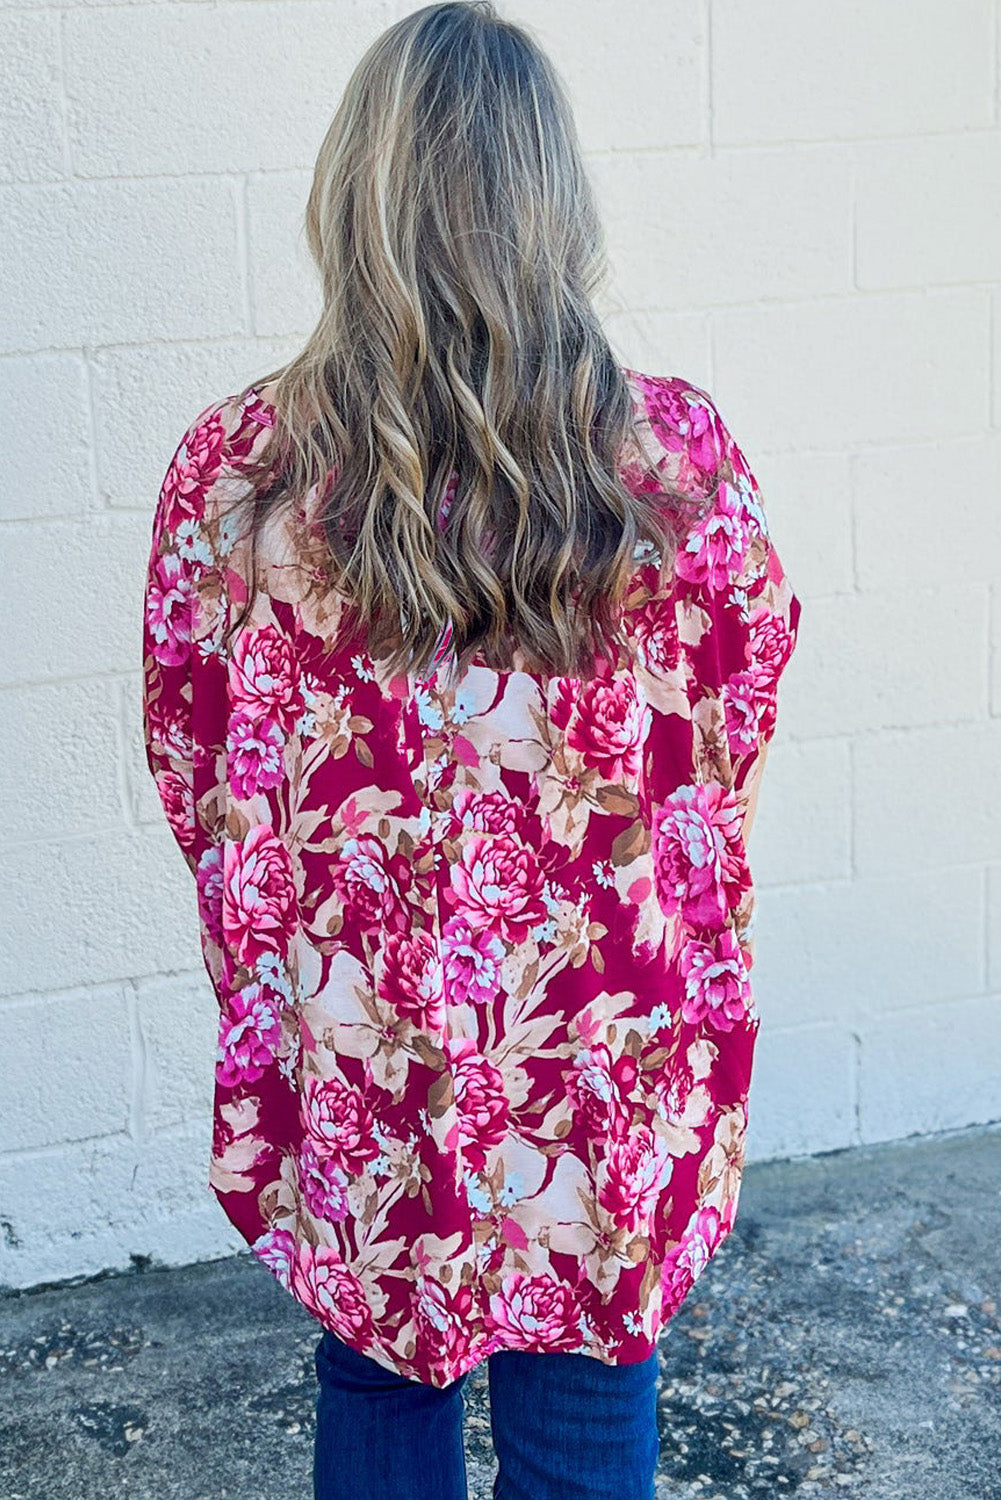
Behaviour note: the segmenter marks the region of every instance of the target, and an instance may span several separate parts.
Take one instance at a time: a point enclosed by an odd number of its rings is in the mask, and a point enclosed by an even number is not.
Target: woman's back
[[[265,389],[207,407],[184,434],[161,490],[147,593],[145,680],[150,763],[173,830],[197,876],[203,951],[221,1005],[211,1182],[228,1216],[285,1287],[341,1338],[385,1367],[441,1387],[499,1348],[586,1353],[611,1364],[640,1361],[733,1224],[743,1165],[747,1094],[757,1021],[749,980],[753,894],[743,824],[775,719],[776,685],[794,644],[800,609],[768,534],[755,480],[708,394],[682,380],[625,370],[642,448],[669,482],[712,503],[684,539],[664,580],[650,547],[637,549],[619,653],[588,680],[472,663],[453,681],[446,661],[420,681],[374,661],[324,568],[325,540],[309,503],[272,514],[252,553],[234,520],[241,470],[276,418]]]

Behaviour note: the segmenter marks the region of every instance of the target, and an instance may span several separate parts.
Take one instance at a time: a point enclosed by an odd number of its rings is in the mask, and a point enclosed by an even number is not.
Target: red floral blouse
[[[750,984],[753,893],[742,822],[760,756],[775,727],[777,682],[795,644],[800,608],[771,542],[755,479],[708,393],[680,379],[627,371],[643,447],[678,485],[718,496],[678,551],[671,580],[657,593],[657,557],[638,549],[626,619],[631,650],[592,683],[472,665],[457,685],[386,674],[354,635],[332,648],[344,602],[326,587],[310,502],[270,521],[254,574],[232,504],[248,491],[239,464],[262,444],[275,413],[262,392],[218,400],[195,417],[172,456],[158,499],[145,593],[144,710],[149,762],[168,821],[195,877],[202,949],[219,1010],[209,1187],[256,1256],[321,1324],[387,1369],[441,1387],[497,1350],[574,1351],[617,1365],[643,1359],[733,1225],[742,1175],[752,1054],[759,1023]],[[223,635],[251,591],[252,612],[227,647]]]

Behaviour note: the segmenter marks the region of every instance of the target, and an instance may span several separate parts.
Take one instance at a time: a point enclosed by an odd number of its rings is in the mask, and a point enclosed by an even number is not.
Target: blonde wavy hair
[[[586,678],[621,640],[621,607],[639,543],[648,541],[666,563],[677,537],[671,518],[685,502],[654,473],[627,488],[622,464],[649,466],[635,437],[633,399],[590,301],[607,268],[601,230],[566,93],[546,55],[525,30],[500,18],[490,0],[426,5],[391,25],[370,46],[353,72],[320,149],[305,215],[306,238],[322,280],[323,312],[301,353],[242,392],[274,382],[275,424],[264,449],[241,471],[252,480],[253,542],[273,507],[319,484],[332,581],[365,625],[370,653],[394,670],[426,675],[450,639],[456,672],[478,654],[487,665]]]

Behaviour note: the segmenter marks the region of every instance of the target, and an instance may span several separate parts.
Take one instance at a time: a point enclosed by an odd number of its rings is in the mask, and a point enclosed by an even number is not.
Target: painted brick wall
[[[759,884],[757,995],[763,1018],[751,1104],[751,1156],[807,1153],[1001,1117],[1001,571],[1001,128],[996,0],[529,0],[504,12],[534,28],[570,83],[615,267],[601,307],[622,362],[709,387],[758,475],[779,549],[804,603],[801,645],[788,671],[750,854]],[[0,1001],[5,1079],[0,1117],[0,1282],[18,1287],[127,1264],[131,1255],[178,1263],[239,1247],[207,1185],[215,1012],[196,948],[191,882],[163,825],[143,761],[138,724],[139,602],[152,502],[171,451],[197,410],[297,349],[318,307],[300,226],[314,155],[344,81],[366,42],[407,5],[358,0],[46,5],[2,6],[6,45],[0,67],[0,407],[7,417],[0,480],[3,628],[0,758],[4,792]]]

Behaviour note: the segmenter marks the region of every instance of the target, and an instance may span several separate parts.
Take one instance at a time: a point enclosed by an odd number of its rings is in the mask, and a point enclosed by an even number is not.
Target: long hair
[[[517,657],[530,670],[586,678],[621,637],[621,605],[640,542],[667,558],[676,539],[670,513],[684,504],[659,482],[624,483],[622,466],[643,461],[634,441],[632,395],[590,303],[607,267],[598,216],[564,88],[543,51],[526,31],[500,18],[490,0],[426,5],[389,26],[370,46],[353,72],[320,149],[305,215],[306,239],[322,281],[322,314],[301,353],[242,392],[274,382],[275,423],[263,450],[241,472],[251,481],[252,545],[275,506],[319,486],[331,584],[349,599],[367,634],[369,651],[395,670],[426,674],[450,638],[458,672],[475,656],[502,669]]]

